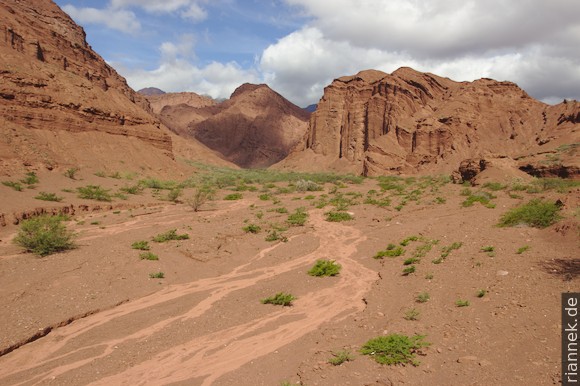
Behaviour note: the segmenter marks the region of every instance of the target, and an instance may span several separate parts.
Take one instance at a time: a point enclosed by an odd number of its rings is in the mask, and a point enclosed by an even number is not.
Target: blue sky
[[[325,87],[335,78],[371,68],[391,72],[403,65],[459,80],[472,80],[484,77],[514,81],[536,98],[552,103],[566,99],[580,99],[580,4],[575,0],[531,0],[510,2],[503,0],[192,0],[56,0],[57,4],[86,29],[88,43],[137,89],[152,86],[169,92],[191,91],[217,98],[228,97],[241,83],[265,83],[298,105],[305,106],[318,101]]]

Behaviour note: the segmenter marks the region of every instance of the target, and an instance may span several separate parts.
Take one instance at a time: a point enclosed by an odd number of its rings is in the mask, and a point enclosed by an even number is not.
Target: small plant
[[[261,231],[261,227],[255,224],[250,224],[242,228],[246,233],[251,233],[256,234],[260,232]]]
[[[544,228],[549,226],[558,221],[561,217],[559,213],[560,208],[556,203],[544,201],[539,199],[533,199],[528,203],[510,210],[500,217],[499,227],[516,226],[522,224],[538,228]]]
[[[274,212],[282,214],[287,214],[288,212],[288,210],[284,207],[281,207],[274,209]]]
[[[408,246],[408,245],[411,241],[415,241],[419,240],[419,237],[415,236],[411,236],[406,238],[402,241],[400,243],[401,246]]]
[[[20,181],[21,182],[27,185],[31,185],[35,184],[39,182],[39,179],[35,173],[36,172],[27,172],[25,178]]]
[[[481,248],[480,251],[485,252],[493,252],[495,248],[492,246],[485,246]]]
[[[518,248],[518,251],[517,249],[516,254],[522,254],[531,248],[529,247],[531,246],[526,245],[525,246]]]
[[[124,193],[128,194],[137,195],[142,193],[144,189],[144,187],[143,186],[139,184],[134,184],[136,185],[126,186],[119,189],[119,190]]]
[[[326,217],[326,221],[333,222],[337,222],[348,221],[353,219],[353,216],[347,212],[337,211],[331,211],[325,213]]]
[[[491,199],[497,198],[492,194],[485,191],[481,191],[474,193],[470,193],[466,199],[462,204],[463,207],[468,207],[473,206],[474,203],[477,202],[481,203],[484,206],[488,208],[495,208],[495,204],[491,203]]]
[[[323,190],[322,186],[321,186],[314,182],[309,180],[300,180],[295,183],[296,190],[301,192],[308,191],[319,191]]]
[[[260,211],[256,213],[256,218],[261,219],[263,218],[264,214],[262,211]]]
[[[420,303],[424,303],[431,299],[429,293],[425,292],[422,292],[416,296],[416,302]]]
[[[431,344],[424,341],[425,336],[421,335],[415,335],[411,337],[399,334],[390,334],[385,336],[381,336],[370,340],[365,343],[360,350],[363,355],[371,355],[378,363],[387,365],[410,364],[414,366],[419,365],[419,361],[415,360],[415,354],[421,351],[421,348],[429,346]]]
[[[142,250],[146,251],[151,249],[150,248],[148,241],[136,241],[131,245],[132,249]]]
[[[171,189],[167,194],[167,201],[178,203],[179,202],[179,198],[182,194],[183,192],[182,188],[179,188],[178,187]]]
[[[211,190],[205,189],[197,188],[191,196],[184,201],[192,208],[194,212],[198,212],[201,206],[207,202],[211,198],[212,194]]]
[[[403,269],[403,275],[406,276],[415,272],[416,271],[416,267],[415,265],[411,265]]]
[[[507,186],[500,183],[494,182],[488,182],[483,185],[483,188],[486,188],[493,191],[498,191],[503,190],[507,188]]]
[[[287,293],[280,292],[275,295],[261,300],[262,305],[263,304],[269,304],[286,306],[290,306],[292,305],[292,301],[296,299],[297,298],[292,295]]]
[[[428,274],[426,274],[425,279],[430,280],[432,280],[434,277],[434,275],[430,273]]]
[[[243,195],[240,193],[233,193],[226,195],[224,198],[224,200],[230,200],[228,201],[238,200],[242,199]]]
[[[2,184],[8,187],[10,187],[17,191],[22,191],[23,189],[21,184],[17,182],[9,181],[2,181]]]
[[[403,255],[405,252],[404,248],[399,247],[394,244],[390,243],[385,250],[377,252],[375,256],[373,257],[376,259],[381,259],[384,257],[395,257]]]
[[[333,357],[328,360],[328,363],[333,364],[331,365],[336,366],[340,365],[345,362],[354,360],[354,358],[350,351],[346,350],[340,350],[342,351],[334,352],[332,353]]]
[[[459,307],[466,307],[470,305],[470,302],[467,300],[458,299],[455,303],[456,306]]]
[[[485,289],[480,289],[479,291],[478,289],[477,296],[479,298],[481,298],[485,296],[487,292]]]
[[[112,198],[108,190],[104,189],[100,186],[96,185],[89,185],[85,187],[81,187],[77,188],[78,197],[84,199],[89,199],[108,202],[112,201]]]
[[[402,263],[405,265],[409,265],[414,264],[420,262],[420,259],[413,257],[407,259]]]
[[[304,226],[308,217],[308,213],[306,212],[304,208],[297,208],[295,212],[289,215],[287,221],[288,224],[294,226]]]
[[[315,264],[308,272],[309,275],[318,277],[327,276],[335,276],[339,274],[342,267],[341,265],[332,260],[318,259]]]
[[[106,177],[106,173],[102,171],[98,171],[94,173],[94,175],[99,177],[104,178]]]
[[[63,198],[58,196],[54,193],[39,192],[39,193],[36,197],[35,195],[35,199],[47,201],[59,202],[62,201]]]
[[[187,234],[181,234],[179,235],[175,232],[177,231],[175,228],[164,233],[158,235],[153,238],[153,241],[156,242],[161,243],[173,240],[182,240],[189,239],[189,235]]]
[[[63,222],[63,217],[59,216],[51,216],[45,215],[28,219],[23,221],[14,242],[24,248],[28,251],[41,256],[45,256],[74,248],[73,238],[75,234],[67,229]]]
[[[446,258],[452,251],[458,249],[462,246],[462,242],[455,242],[450,245],[446,247],[443,247],[442,250],[441,256],[442,258]]]
[[[406,311],[404,316],[402,317],[406,320],[412,321],[416,321],[420,319],[419,318],[420,312],[414,308],[413,308]]]
[[[76,175],[77,173],[80,169],[76,167],[75,167],[67,169],[64,173],[64,176],[70,179],[75,180],[76,180]]]
[[[279,240],[283,242],[287,242],[288,240],[288,238],[287,237],[280,234],[275,230],[273,230],[266,236],[265,241],[266,241],[270,242]]]
[[[149,276],[150,278],[155,279],[161,279],[165,277],[164,274],[164,272],[157,272],[155,273],[150,273]]]
[[[139,254],[140,259],[143,260],[150,260],[152,261],[159,260],[158,256],[155,254],[151,252],[143,252]]]

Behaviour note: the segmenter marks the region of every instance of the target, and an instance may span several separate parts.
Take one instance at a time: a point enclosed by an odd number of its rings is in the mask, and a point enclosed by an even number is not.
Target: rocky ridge
[[[368,175],[391,173],[448,172],[457,168],[462,160],[473,158],[511,158],[517,160],[519,167],[533,174],[569,176],[578,174],[578,144],[573,141],[578,137],[580,104],[576,101],[550,106],[532,98],[514,83],[483,79],[472,82],[456,82],[449,79],[407,68],[402,68],[390,74],[374,70],[362,71],[356,75],[338,78],[327,87],[315,113],[311,117],[308,132],[303,142],[291,156],[277,167],[298,168],[316,158],[317,167],[330,167]]]

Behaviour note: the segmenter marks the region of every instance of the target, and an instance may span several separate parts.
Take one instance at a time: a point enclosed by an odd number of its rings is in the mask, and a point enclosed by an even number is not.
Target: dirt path
[[[90,383],[97,385],[144,385],[154,380],[164,384],[187,381],[193,384],[209,385],[218,378],[286,345],[317,329],[326,322],[340,320],[364,308],[363,299],[377,275],[354,260],[358,245],[366,239],[360,231],[345,224],[325,222],[321,211],[311,211],[310,222],[313,226],[312,236],[319,240],[318,249],[274,264],[264,264],[264,259],[285,244],[278,244],[264,249],[228,273],[186,284],[172,285],[151,295],[90,316],[55,331],[48,336],[21,348],[0,359],[0,384]],[[214,326],[201,334],[183,335],[183,326],[192,324],[201,325],[215,322],[208,316],[220,302],[236,296],[236,292],[249,290],[260,284],[299,269],[304,271],[318,258],[333,258],[344,266],[338,278],[319,280],[334,280],[331,286],[301,295],[292,307],[281,308],[273,307],[253,318],[221,328]],[[118,226],[85,237],[106,237],[108,233],[122,231]],[[173,215],[161,213],[163,225],[171,224]],[[141,226],[139,217],[133,223],[119,225],[123,228]],[[167,344],[163,336],[177,336],[173,343]]]

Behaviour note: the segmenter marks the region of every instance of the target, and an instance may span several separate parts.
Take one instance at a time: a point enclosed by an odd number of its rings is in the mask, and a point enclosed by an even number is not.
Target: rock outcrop
[[[92,140],[107,144],[112,152],[123,153],[123,145],[139,148],[139,142],[156,154],[156,161],[173,158],[170,132],[151,113],[148,101],[129,87],[124,79],[99,56],[87,43],[84,30],[74,23],[72,19],[50,0],[32,1],[5,1],[0,4],[0,159],[4,168],[20,164],[43,164],[50,168],[60,164],[75,163],[91,146],[76,148],[74,141]]]
[[[183,136],[197,139],[206,146],[220,153],[228,160],[242,167],[256,168],[267,167],[285,158],[297,143],[303,139],[308,123],[309,113],[288,101],[265,85],[244,84],[234,91],[229,99],[221,103],[191,93],[175,94],[152,98],[150,103],[155,104],[158,97],[166,103],[160,112],[160,119],[174,131]],[[173,102],[168,98],[174,98]],[[184,98],[190,98],[189,102]]]
[[[316,158],[320,167],[337,165],[338,160],[349,165],[352,171],[366,175],[376,175],[388,173],[449,172],[457,168],[462,160],[477,158],[497,158],[508,157],[519,161],[523,169],[527,163],[548,161],[537,154],[559,153],[558,166],[573,170],[569,165],[578,165],[578,152],[570,149],[578,138],[580,103],[571,101],[552,107],[532,98],[514,83],[483,79],[472,82],[457,82],[431,74],[418,72],[409,68],[402,68],[391,74],[370,70],[337,79],[327,87],[315,113],[311,117],[308,132],[303,143],[287,161],[283,161],[278,167],[288,166],[295,168]],[[567,154],[562,149],[570,150]]]

